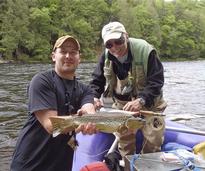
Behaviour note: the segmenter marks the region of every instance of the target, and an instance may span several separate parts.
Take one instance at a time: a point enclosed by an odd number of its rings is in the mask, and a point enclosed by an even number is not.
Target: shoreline
[[[0,59],[0,64],[13,63],[15,61],[10,60],[6,60]]]
[[[15,63],[29,64],[32,63],[30,64],[35,63],[50,63],[51,61],[44,62],[40,61],[22,61],[8,60],[0,59],[0,64],[4,64]],[[204,61],[205,59],[205,58],[191,59],[186,60],[188,59],[169,59],[165,58],[167,59],[161,59],[161,62],[176,62],[191,61]],[[85,60],[81,61],[81,63],[90,63],[97,62],[97,60]]]

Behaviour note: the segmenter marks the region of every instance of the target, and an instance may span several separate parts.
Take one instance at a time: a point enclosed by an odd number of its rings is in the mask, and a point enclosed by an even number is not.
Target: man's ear
[[[52,61],[55,62],[56,61],[55,56],[55,52],[52,52],[51,55]]]

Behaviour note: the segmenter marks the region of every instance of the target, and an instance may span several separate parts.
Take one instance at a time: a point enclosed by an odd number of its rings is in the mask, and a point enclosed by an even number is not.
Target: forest
[[[119,21],[123,23],[130,37],[141,38],[146,40],[155,46],[159,53],[161,60],[192,60],[205,59],[205,0],[174,0],[170,1],[162,0],[0,0],[0,59],[5,60],[28,62],[46,62],[50,61],[50,54],[54,43],[58,37],[67,34],[72,35],[78,39],[81,45],[82,60],[87,61],[96,61],[104,48],[101,36],[101,30],[104,25],[111,21]]]

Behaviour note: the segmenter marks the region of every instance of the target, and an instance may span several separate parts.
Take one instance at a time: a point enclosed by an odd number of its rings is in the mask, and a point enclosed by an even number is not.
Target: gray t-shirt
[[[61,134],[54,138],[49,134],[46,131],[38,121],[33,113],[36,111],[47,109],[57,110],[59,115],[68,115],[71,113],[76,113],[79,108],[86,103],[93,103],[93,94],[91,89],[87,86],[83,84],[76,80],[65,80],[59,77],[53,70],[45,71],[34,76],[29,85],[28,92],[29,100],[28,104],[28,108],[29,112],[28,119],[20,133],[16,146],[12,160],[11,166],[11,170],[20,171],[36,170],[37,171],[54,171],[58,170],[63,171],[69,171],[72,167],[73,151],[67,143],[70,138],[70,134]]]

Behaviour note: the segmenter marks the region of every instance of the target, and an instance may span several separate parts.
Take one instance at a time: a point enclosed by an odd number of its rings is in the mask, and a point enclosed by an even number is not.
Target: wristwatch
[[[139,99],[139,103],[143,106],[144,106],[146,102],[145,101],[143,98],[137,98]]]

